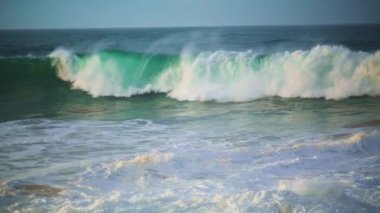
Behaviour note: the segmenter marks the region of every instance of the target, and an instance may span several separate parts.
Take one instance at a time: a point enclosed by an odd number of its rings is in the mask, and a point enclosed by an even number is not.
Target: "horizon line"
[[[183,28],[207,28],[238,27],[307,27],[340,26],[357,26],[380,25],[380,22],[372,22],[368,23],[340,23],[318,24],[269,24],[265,25],[265,24],[248,25],[242,24],[244,25],[211,25],[197,26],[193,25],[185,26],[144,26],[116,27],[72,27],[74,28],[69,27],[47,28],[0,28],[0,31],[4,31],[33,30],[96,30],[119,29],[160,29]]]

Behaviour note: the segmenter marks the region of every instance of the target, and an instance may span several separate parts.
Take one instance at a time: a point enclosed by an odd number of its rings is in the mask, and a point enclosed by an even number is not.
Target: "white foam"
[[[213,196],[212,201],[219,209],[224,211],[231,212],[240,212],[243,208],[244,210],[244,206],[260,206],[262,201],[266,195],[266,191],[260,191],[256,193],[249,191],[239,194],[229,195],[225,195],[217,194]]]
[[[154,150],[153,151],[146,153],[138,155],[137,155],[131,159],[127,160],[120,160],[112,164],[109,168],[112,170],[119,169],[125,167],[134,165],[135,166],[143,166],[149,164],[167,163],[173,159],[174,155],[173,153],[165,153]]]
[[[277,189],[280,191],[284,191],[286,190],[291,191],[299,195],[306,196],[320,197],[320,198],[328,196],[329,197],[340,197],[343,192],[342,190],[347,183],[343,182],[329,180],[321,178],[296,178],[291,180],[283,180],[279,181]]]
[[[317,152],[319,150],[329,150],[333,149],[337,151],[345,151],[359,148],[355,145],[359,145],[369,136],[367,133],[363,132],[357,132],[359,133],[355,133],[346,135],[336,138],[337,137],[329,138],[331,137],[325,138],[319,138],[317,141],[307,142],[298,143],[293,145],[288,145],[284,147],[276,148],[278,149],[269,150],[267,154],[275,152],[291,151],[308,150],[313,149]],[[317,159],[318,157],[316,156],[311,157]]]
[[[85,200],[88,202],[73,202],[67,201],[62,204],[55,209],[55,212],[62,213],[77,211],[82,212],[91,212],[99,210],[105,203],[114,203],[118,201],[119,201],[121,194],[120,192],[114,191],[109,194],[103,197],[95,198],[89,197],[84,194],[80,194],[84,196],[85,196]],[[82,203],[86,203],[88,205],[82,205]]]

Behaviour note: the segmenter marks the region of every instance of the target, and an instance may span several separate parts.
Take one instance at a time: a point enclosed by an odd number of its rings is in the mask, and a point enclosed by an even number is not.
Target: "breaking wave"
[[[147,54],[110,50],[105,50],[87,55],[77,55],[65,49],[57,49],[49,55],[60,79],[71,82],[72,88],[85,91],[94,97],[105,96],[128,97],[135,95],[149,93],[165,93],[170,97],[178,100],[193,101],[242,102],[269,96],[312,98],[339,99],[355,96],[380,96],[380,50],[373,53],[352,51],[342,46],[335,46],[319,45],[309,50],[286,51],[268,55],[258,55],[251,51],[243,52],[234,52],[224,51],[206,52],[194,55],[184,53],[180,55]]]

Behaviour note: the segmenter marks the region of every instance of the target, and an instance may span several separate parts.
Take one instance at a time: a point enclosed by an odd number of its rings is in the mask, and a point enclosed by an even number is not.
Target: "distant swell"
[[[361,52],[355,52],[341,46],[317,46],[307,51],[302,50],[290,52],[283,52],[265,56],[257,55],[252,52],[233,52],[221,51],[201,53],[197,55],[183,54],[179,56],[173,55],[151,55],[110,50],[102,51],[89,55],[76,55],[67,50],[59,49],[50,54],[59,76],[62,80],[71,82],[73,88],[83,90],[95,97],[104,96],[128,97],[139,94],[154,92],[165,93],[170,97],[178,100],[197,101],[241,102],[269,96],[338,99],[362,95],[376,96],[380,95],[380,52],[371,53]]]

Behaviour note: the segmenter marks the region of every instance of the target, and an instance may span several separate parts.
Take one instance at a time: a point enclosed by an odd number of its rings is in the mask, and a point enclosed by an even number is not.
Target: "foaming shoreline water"
[[[3,165],[1,172],[8,172],[7,179],[2,179],[0,190],[7,211],[23,210],[38,210],[67,212],[74,211],[118,210],[123,211],[135,210],[148,211],[156,209],[164,211],[266,211],[270,210],[277,211],[329,211],[333,209],[347,210],[360,208],[372,211],[379,209],[376,184],[378,180],[377,166],[380,136],[378,128],[374,127],[352,129],[342,127],[318,134],[305,134],[302,130],[277,135],[264,143],[263,138],[244,134],[225,140],[225,134],[231,135],[230,130],[217,126],[203,130],[177,129],[180,125],[169,124],[163,125],[152,121],[139,119],[126,121],[73,121],[42,119],[31,119],[1,123],[2,150],[8,150],[13,172],[6,171],[8,167],[5,161],[0,161]],[[30,159],[45,153],[39,161],[47,165],[37,170],[33,166],[42,164]],[[17,163],[23,161],[25,155],[29,163]],[[255,133],[262,136],[263,132]]]

